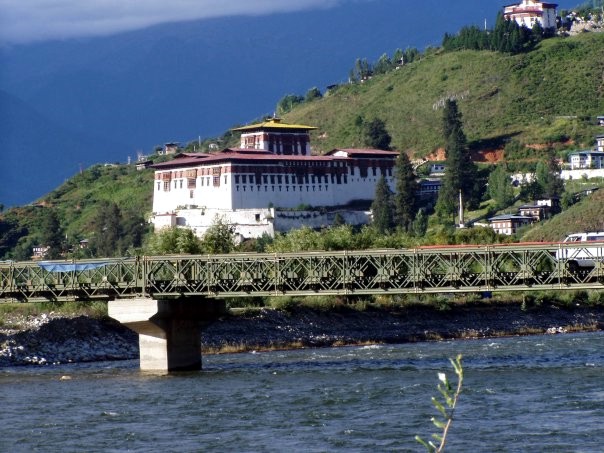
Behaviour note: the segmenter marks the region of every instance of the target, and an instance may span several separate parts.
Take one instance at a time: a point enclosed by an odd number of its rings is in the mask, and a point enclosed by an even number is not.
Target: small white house
[[[543,29],[548,29],[556,28],[556,9],[558,5],[554,3],[544,2],[532,0],[522,0],[521,3],[508,5],[504,7],[504,18],[515,21],[519,25],[531,29],[538,21],[541,25]]]

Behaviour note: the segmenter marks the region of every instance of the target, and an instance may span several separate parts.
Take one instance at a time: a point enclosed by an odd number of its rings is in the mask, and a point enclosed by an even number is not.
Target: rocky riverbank
[[[519,304],[504,304],[474,304],[454,305],[445,310],[427,306],[421,306],[392,310],[377,309],[361,311],[345,308],[333,311],[324,311],[299,308],[289,312],[268,309],[248,310],[222,318],[206,328],[201,336],[204,352],[212,352],[297,347],[319,347],[341,345],[375,343],[398,343],[459,338],[475,338],[500,336],[604,330],[604,306],[542,306],[525,309]],[[35,317],[25,317],[6,323],[0,330],[0,366],[39,365],[94,361],[132,359],[138,357],[138,342],[136,334],[110,319],[97,319],[80,316],[71,318],[51,313]],[[12,324],[19,328],[7,328]]]

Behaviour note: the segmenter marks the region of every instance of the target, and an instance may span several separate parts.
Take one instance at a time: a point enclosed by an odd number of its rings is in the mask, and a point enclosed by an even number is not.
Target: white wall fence
[[[577,169],[573,170],[562,170],[560,175],[563,180],[574,180],[598,178],[604,178],[604,169]],[[535,173],[517,173],[510,176],[513,183],[516,184],[528,183],[532,182],[535,177]]]

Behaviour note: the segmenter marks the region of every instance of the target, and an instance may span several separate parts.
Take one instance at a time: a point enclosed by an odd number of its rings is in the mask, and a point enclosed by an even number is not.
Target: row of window
[[[300,187],[305,184],[324,184],[327,191],[327,186],[330,182],[328,176],[323,177],[311,175],[304,175],[304,178],[297,178],[279,175],[267,177],[263,174],[263,185],[271,184],[300,185]],[[205,186],[210,187],[210,179],[212,179],[212,187],[220,187],[220,176],[218,176],[200,178],[201,186]],[[331,184],[348,184],[349,181],[347,175],[331,175]],[[239,190],[239,184],[247,184],[247,179],[245,174],[240,179],[237,174],[235,177],[236,190]],[[173,180],[173,189],[184,189],[184,180]],[[195,189],[197,186],[196,179],[190,178],[187,181],[187,189]],[[260,187],[261,184],[254,182],[254,175],[249,175],[250,190],[253,191],[253,185]],[[168,192],[171,190],[171,181],[163,181],[163,191]],[[160,181],[157,182],[157,191],[161,191],[162,185]],[[228,176],[223,176],[225,186],[228,182]],[[386,182],[391,183],[390,179],[386,178]],[[361,182],[358,177],[355,181]],[[377,178],[372,181],[377,183]],[[351,177],[350,182],[354,181]],[[243,190],[245,191],[245,185]]]
[[[306,192],[328,191],[328,185],[321,186],[321,185],[316,186],[314,185],[312,186],[306,186]],[[278,185],[276,191],[276,186],[271,186],[271,191],[273,192],[277,191],[282,192],[284,187]],[[298,192],[304,192],[304,186],[298,186]],[[257,186],[257,192],[262,192],[262,186]],[[291,192],[296,192],[296,186],[291,186]],[[246,192],[248,186],[242,186],[242,191]],[[290,186],[285,186],[285,191],[288,192],[290,191]],[[250,192],[254,192],[254,186],[249,186]],[[269,190],[268,186],[264,186],[264,192],[268,192]],[[238,184],[236,187],[236,191],[240,192],[240,187]]]

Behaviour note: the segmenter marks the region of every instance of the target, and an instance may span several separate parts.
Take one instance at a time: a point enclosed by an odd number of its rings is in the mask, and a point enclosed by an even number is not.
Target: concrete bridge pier
[[[201,328],[210,323],[226,312],[226,305],[224,301],[199,297],[159,300],[147,298],[113,300],[108,302],[108,312],[110,316],[139,334],[140,360],[140,369],[158,371],[182,371],[201,370]]]

